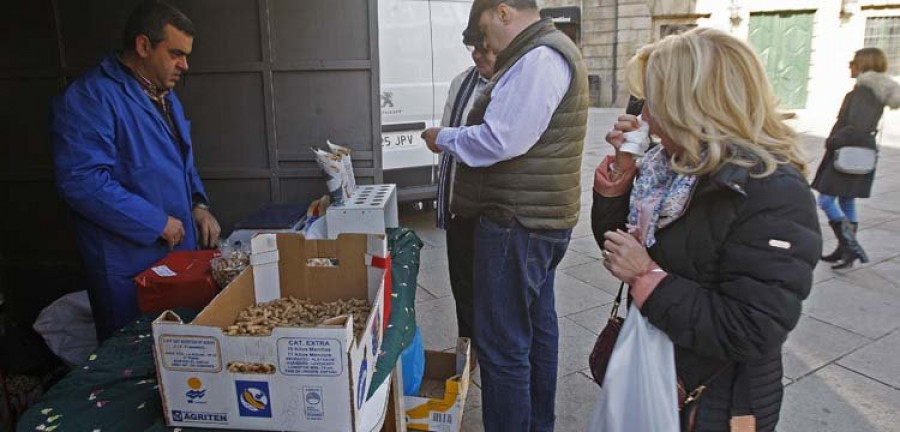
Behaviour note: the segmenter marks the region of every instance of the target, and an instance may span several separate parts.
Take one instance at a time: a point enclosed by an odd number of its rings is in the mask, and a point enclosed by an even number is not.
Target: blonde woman
[[[879,48],[864,48],[857,51],[849,64],[850,74],[856,81],[855,87],[845,97],[839,112],[838,119],[825,143],[826,151],[813,182],[813,188],[820,192],[818,202],[825,214],[838,242],[836,250],[820,259],[827,262],[839,262],[831,268],[836,269],[850,268],[857,259],[867,263],[868,257],[856,239],[858,224],[855,202],[856,198],[869,198],[875,175],[874,170],[867,174],[851,174],[839,172],[834,166],[835,155],[838,149],[848,147],[876,148],[875,137],[878,125],[886,105],[894,109],[900,107],[900,85],[885,73],[887,69],[887,58]]]
[[[777,103],[759,60],[747,44],[715,29],[697,29],[642,48],[630,62],[627,71],[629,91],[646,100],[642,116],[662,144],[648,151],[638,167],[632,155],[617,150],[624,140],[622,134],[637,129],[638,119],[623,115],[606,139],[617,151],[597,167],[592,222],[595,235],[605,254],[604,265],[614,276],[630,285],[630,296],[651,323],[666,333],[674,343],[676,368],[682,393],[682,431],[726,431],[732,416],[757,423],[754,430],[771,432],[777,423],[782,397],[782,345],[800,317],[802,300],[810,293],[813,270],[822,249],[814,199],[802,172],[806,169],[792,130],[783,123],[776,109]]]

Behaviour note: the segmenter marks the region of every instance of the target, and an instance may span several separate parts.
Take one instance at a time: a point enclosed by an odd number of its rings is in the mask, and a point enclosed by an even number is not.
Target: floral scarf
[[[672,170],[668,154],[662,145],[658,145],[648,151],[641,162],[638,174],[631,192],[628,224],[631,232],[637,232],[638,238],[647,248],[652,247],[656,243],[655,234],[656,230],[665,227],[679,218],[686,209],[694,188],[697,182],[698,177],[679,174]]]

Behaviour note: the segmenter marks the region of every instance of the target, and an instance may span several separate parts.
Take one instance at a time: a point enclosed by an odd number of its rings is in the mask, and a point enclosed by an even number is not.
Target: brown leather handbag
[[[621,303],[624,287],[624,281],[620,287],[607,323],[599,335],[594,346],[589,358],[589,365],[594,380],[598,385],[602,386],[606,371],[617,339],[625,319],[618,316],[618,310]]]

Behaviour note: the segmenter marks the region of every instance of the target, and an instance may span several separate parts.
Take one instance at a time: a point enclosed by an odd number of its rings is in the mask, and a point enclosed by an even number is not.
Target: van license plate
[[[424,141],[421,137],[421,131],[405,131],[401,132],[382,133],[382,148],[387,151],[415,147],[424,147],[425,145]]]

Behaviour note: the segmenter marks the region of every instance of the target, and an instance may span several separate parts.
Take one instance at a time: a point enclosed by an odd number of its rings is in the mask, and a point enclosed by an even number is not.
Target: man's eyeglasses
[[[475,42],[475,44],[471,45],[465,45],[466,49],[471,53],[472,53],[477,50],[481,51],[485,51],[487,50],[484,44],[483,40],[480,40]]]

